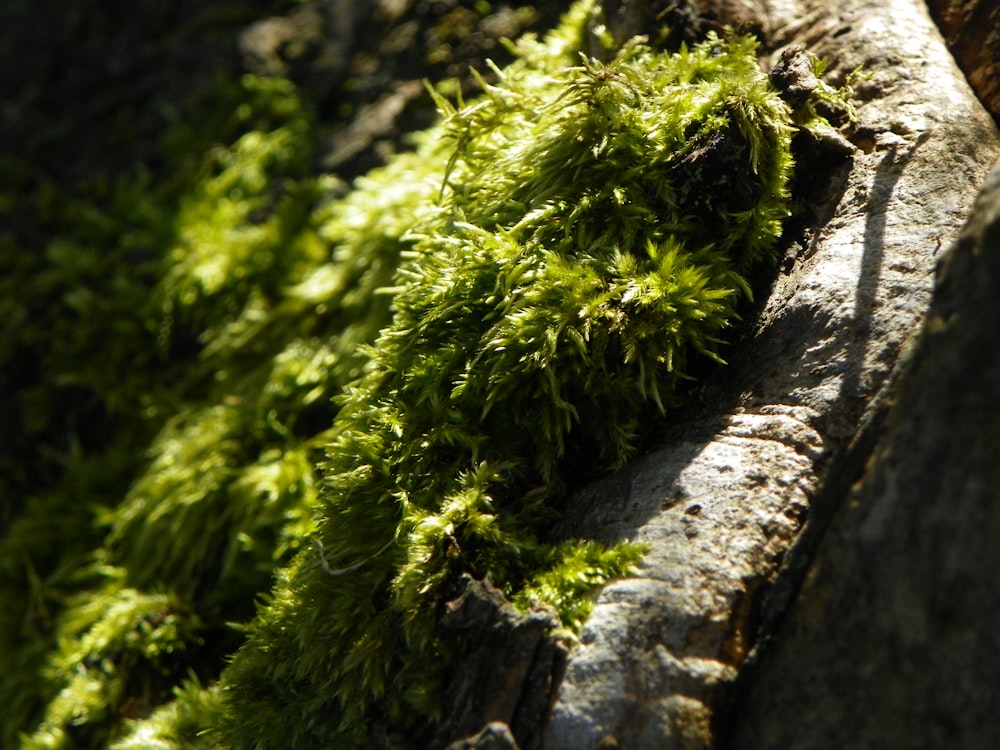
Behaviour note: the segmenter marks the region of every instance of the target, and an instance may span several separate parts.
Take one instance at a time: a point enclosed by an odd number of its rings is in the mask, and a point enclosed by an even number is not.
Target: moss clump
[[[639,554],[631,545],[607,551],[585,541],[548,545],[537,530],[570,484],[622,465],[634,448],[644,414],[671,403],[692,355],[718,360],[721,337],[749,292],[744,272],[768,259],[789,203],[791,114],[758,68],[751,39],[714,39],[669,56],[633,43],[607,63],[576,58],[564,36],[522,47],[522,58],[476,101],[454,107],[442,100],[443,123],[418,156],[426,161],[448,154],[426,214],[410,217],[412,242],[392,288],[394,317],[371,347],[365,375],[346,389],[327,452],[318,504],[318,549],[303,550],[282,576],[222,681],[228,711],[221,736],[235,747],[361,747],[372,722],[387,724],[419,743],[437,719],[450,646],[434,629],[437,612],[461,574],[489,577],[517,602],[537,598],[555,605],[570,628],[587,616],[587,594],[611,576],[624,574]],[[582,5],[565,29],[585,15]]]
[[[217,678],[221,656],[240,641],[227,622],[250,617],[253,597],[270,585],[272,568],[287,558],[308,528],[320,448],[315,423],[328,427],[337,409],[328,403],[338,386],[358,372],[354,340],[338,348],[339,321],[316,313],[315,286],[308,283],[330,260],[320,227],[330,222],[327,179],[308,176],[311,117],[288,82],[249,77],[221,83],[220,104],[230,111],[218,136],[235,141],[199,156],[182,145],[172,183],[154,189],[146,172],[123,178],[101,205],[83,204],[38,178],[33,208],[54,235],[40,254],[18,246],[4,258],[27,268],[2,279],[4,304],[20,326],[0,340],[5,386],[18,392],[12,416],[24,426],[2,460],[28,468],[2,473],[11,521],[0,539],[0,598],[24,604],[0,612],[0,746],[104,747],[129,718],[145,716],[193,669],[206,681]],[[214,264],[229,264],[229,273],[213,274]],[[369,341],[381,324],[373,314]]]
[[[518,57],[475,102],[451,104],[438,94],[441,123],[414,137],[415,150],[366,175],[344,196],[330,179],[309,175],[314,119],[287,80],[243,78],[228,145],[181,169],[168,211],[143,174],[119,186],[106,213],[75,204],[50,187],[39,192],[39,210],[62,218],[68,231],[48,245],[37,284],[57,309],[31,310],[28,292],[3,296],[5,308],[49,346],[36,387],[24,387],[26,423],[48,440],[64,428],[50,399],[54,383],[98,404],[102,419],[40,465],[61,467],[59,482],[17,475],[18,504],[0,545],[0,594],[27,607],[0,613],[0,739],[28,747],[355,747],[377,721],[420,741],[434,729],[452,646],[436,630],[436,615],[462,575],[489,576],[517,605],[548,601],[572,631],[587,617],[592,592],[611,577],[626,575],[643,550],[628,544],[609,549],[584,540],[551,541],[543,533],[572,486],[620,466],[635,450],[649,413],[669,408],[694,360],[719,361],[723,337],[749,293],[746,272],[767,262],[789,204],[790,140],[797,121],[758,69],[752,40],[715,38],[670,56],[633,43],[604,62],[578,56],[595,4],[579,2],[548,41],[519,43]],[[26,344],[12,335],[0,341],[4,362],[17,362]],[[271,589],[255,614],[252,602]]]
[[[246,76],[237,85],[240,101],[224,131],[237,136],[230,146],[214,146],[171,197],[152,193],[147,180],[124,181],[106,212],[79,206],[51,188],[43,188],[67,235],[49,243],[44,271],[28,287],[4,298],[31,325],[28,336],[4,340],[4,360],[20,367],[19,352],[42,338],[48,344],[38,383],[21,389],[24,419],[62,478],[48,483],[13,476],[22,505],[0,542],[0,583],[4,600],[26,604],[0,613],[0,728],[3,746],[20,742],[27,748],[103,747],[167,699],[179,683],[190,697],[217,679],[224,658],[242,639],[232,625],[252,617],[254,598],[270,587],[274,571],[310,538],[319,464],[337,408],[332,397],[360,373],[365,358],[358,345],[371,342],[389,318],[390,298],[375,291],[391,283],[409,224],[381,222],[381,215],[414,215],[433,196],[404,157],[395,169],[404,184],[391,192],[360,187],[341,201],[335,180],[309,175],[313,119],[288,81]],[[58,422],[68,392],[84,396],[99,407],[101,440],[92,444]],[[142,622],[161,619],[165,596],[178,634],[169,658],[148,659]],[[189,712],[211,704],[206,695],[156,713],[182,725],[201,722]],[[40,292],[59,303],[40,316],[21,309]],[[130,594],[133,617],[118,606],[123,590]],[[74,442],[64,448],[56,437],[64,428]],[[90,632],[114,632],[116,638],[91,638]]]

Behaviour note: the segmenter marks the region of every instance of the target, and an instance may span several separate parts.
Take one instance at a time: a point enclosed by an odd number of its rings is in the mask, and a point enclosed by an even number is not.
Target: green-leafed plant
[[[583,0],[545,42],[522,40],[514,62],[474,101],[452,103],[434,90],[441,121],[413,138],[414,147],[340,193],[333,180],[310,175],[314,118],[287,80],[247,77],[225,91],[241,100],[224,129],[230,140],[192,163],[185,153],[167,186],[155,192],[146,173],[122,182],[103,211],[74,202],[44,183],[36,202],[63,227],[39,259],[22,256],[0,308],[28,326],[29,337],[0,337],[2,361],[16,363],[24,352],[46,352],[22,378],[26,423],[42,445],[65,431],[73,438],[32,465],[38,475],[58,465],[57,482],[10,474],[19,493],[0,540],[0,596],[26,605],[0,612],[0,742],[29,748],[360,747],[376,721],[421,743],[439,718],[442,684],[455,665],[436,616],[462,576],[488,577],[520,608],[543,602],[556,608],[568,633],[579,629],[601,584],[631,571],[643,549],[547,538],[546,530],[576,484],[620,467],[636,449],[649,417],[672,406],[695,360],[721,362],[722,339],[750,294],[747,272],[768,262],[790,204],[791,138],[796,128],[825,126],[808,100],[792,113],[758,68],[753,40],[716,38],[669,56],[635,42],[599,61],[579,54],[600,13]],[[97,438],[59,420],[94,413]],[[30,307],[35,291],[58,302],[47,310]],[[821,88],[822,96],[844,106],[843,93]]]

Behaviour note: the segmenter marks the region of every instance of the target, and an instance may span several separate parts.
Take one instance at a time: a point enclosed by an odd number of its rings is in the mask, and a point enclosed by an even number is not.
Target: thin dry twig
[[[395,542],[395,539],[391,539],[374,553],[368,557],[352,565],[343,568],[335,569],[331,568],[325,556],[325,552],[323,544],[321,540],[317,538],[311,539],[317,546],[321,563],[322,570],[329,576],[338,576],[350,573],[359,569],[369,562],[383,553]]]

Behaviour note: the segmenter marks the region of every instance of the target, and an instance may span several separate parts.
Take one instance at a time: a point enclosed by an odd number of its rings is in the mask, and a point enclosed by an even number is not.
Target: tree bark
[[[545,735],[547,750],[602,748],[708,748],[720,745],[726,724],[755,721],[725,709],[743,689],[749,666],[769,658],[764,645],[787,636],[775,629],[807,573],[829,522],[849,510],[850,489],[871,456],[889,409],[897,359],[926,316],[937,263],[956,237],[980,184],[1000,154],[1000,136],[955,64],[923,4],[914,0],[853,0],[835,5],[817,0],[772,0],[759,3],[770,50],[797,42],[829,60],[828,80],[836,84],[860,65],[868,75],[858,88],[859,122],[849,136],[858,149],[851,163],[813,187],[830,198],[814,227],[804,231],[759,313],[749,337],[727,357],[732,364],[703,391],[706,407],[679,421],[670,439],[619,476],[592,487],[578,497],[566,532],[612,540],[625,538],[648,542],[652,550],[636,577],[607,586],[569,662]],[[759,721],[799,728],[810,738],[845,716],[835,712],[815,731],[774,701],[766,704]],[[783,695],[810,695],[805,688],[824,679],[823,661],[815,658]],[[876,616],[881,604],[860,594],[849,597],[862,619]],[[883,747],[873,734],[838,746]],[[731,747],[762,747],[747,729]],[[849,672],[842,655],[824,650],[822,655]],[[793,672],[798,654],[793,644],[784,653]],[[838,623],[832,615],[816,627],[824,634]],[[771,747],[814,746],[776,741]],[[946,433],[935,436],[941,446],[952,440]]]
[[[927,0],[930,9],[958,63],[982,102],[995,118],[1000,120],[1000,78],[997,74],[1000,69],[1000,6],[991,0],[961,0],[957,2],[946,0]]]
[[[1000,746],[1000,728],[995,720],[996,687],[1000,682],[1000,663],[989,656],[1000,649],[996,604],[1000,599],[1000,585],[994,573],[1000,561],[1000,513],[995,502],[1000,470],[995,456],[1000,440],[996,405],[1000,396],[1000,359],[995,343],[1000,320],[997,292],[1000,283],[1000,172],[996,168],[976,203],[970,221],[939,270],[933,304],[912,355],[906,358],[887,424],[859,483],[847,495],[809,566],[809,577],[756,668],[748,672],[732,715],[731,733],[721,748],[824,750],[838,748],[983,748]]]

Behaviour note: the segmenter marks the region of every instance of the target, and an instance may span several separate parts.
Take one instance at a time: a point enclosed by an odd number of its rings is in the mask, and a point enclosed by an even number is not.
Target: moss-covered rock
[[[284,573],[221,683],[228,708],[223,734],[235,747],[362,745],[372,721],[388,724],[418,744],[438,719],[442,682],[450,667],[449,644],[434,628],[439,609],[462,574],[488,576],[517,601],[542,600],[557,606],[567,627],[578,627],[587,613],[587,594],[609,577],[626,573],[639,551],[629,545],[606,551],[587,541],[547,544],[539,531],[552,503],[572,484],[622,465],[634,448],[644,415],[670,404],[690,356],[719,359],[720,338],[750,291],[742,273],[768,258],[789,206],[791,113],[758,68],[752,40],[714,38],[674,55],[660,55],[638,43],[625,47],[609,64],[574,56],[589,8],[583,3],[546,44],[525,43],[520,62],[503,71],[481,99],[455,108],[442,100],[443,122],[417,158],[448,160],[442,173],[427,176],[434,190],[425,214],[412,217],[409,248],[392,289],[395,316],[373,344],[366,373],[346,390],[327,453],[318,507],[317,550],[304,550]]]
[[[248,76],[224,89],[238,101],[224,129],[233,139],[184,172],[186,184],[161,202],[143,172],[119,182],[109,208],[96,212],[43,183],[37,201],[68,229],[48,245],[37,287],[59,304],[29,330],[54,336],[38,384],[20,389],[27,421],[48,439],[58,430],[51,389],[71,387],[97,404],[103,428],[49,461],[78,464],[30,494],[31,476],[17,477],[18,501],[0,545],[3,595],[28,607],[0,615],[0,710],[8,742],[24,730],[24,747],[360,747],[374,721],[419,741],[433,732],[453,651],[436,618],[463,576],[488,577],[517,605],[552,604],[570,633],[587,618],[590,594],[610,577],[626,574],[643,550],[626,544],[609,550],[585,540],[553,541],[544,532],[571,487],[624,464],[655,414],[668,410],[695,361],[720,362],[723,338],[749,295],[748,271],[770,262],[782,221],[790,212],[791,136],[804,119],[791,111],[758,67],[752,39],[714,37],[670,56],[636,42],[607,53],[608,63],[581,55],[585,31],[601,21],[593,3],[580,2],[546,41],[523,40],[516,60],[469,104],[434,91],[442,119],[414,138],[415,148],[363,177],[344,195],[332,179],[311,174],[314,116],[288,80]],[[15,321],[40,315],[20,292],[4,303]],[[6,362],[38,346],[10,334],[0,344]]]

